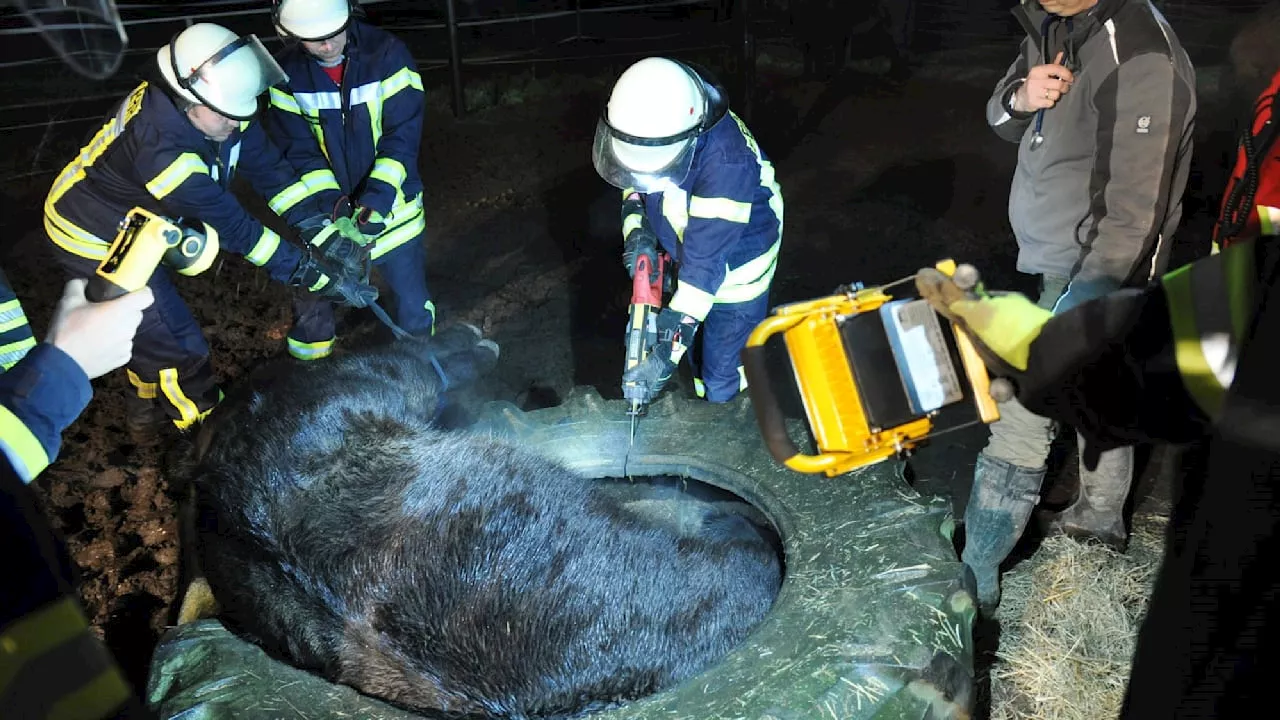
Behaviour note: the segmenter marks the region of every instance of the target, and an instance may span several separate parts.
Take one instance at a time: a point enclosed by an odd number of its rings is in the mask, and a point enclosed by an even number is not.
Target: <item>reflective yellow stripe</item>
[[[735,201],[728,198],[711,198],[696,196],[690,196],[688,212],[689,217],[708,219],[720,219],[741,224],[748,224],[752,207],[750,203]]]
[[[205,413],[201,413],[193,401],[188,398],[180,386],[176,368],[166,368],[159,371],[159,386],[165,397],[178,412],[181,418],[174,420],[174,424],[181,430],[189,427],[203,417]]]
[[[375,162],[369,177],[386,183],[394,188],[400,188],[407,177],[407,172],[402,163],[394,159],[386,157],[379,157]]]
[[[262,266],[272,257],[280,245],[281,239],[279,235],[269,228],[264,227],[259,239],[251,250],[245,256],[246,260],[257,266]]]
[[[1177,364],[1184,385],[1196,404],[1212,419],[1219,416],[1226,391],[1233,379],[1241,340],[1245,335],[1252,312],[1252,299],[1255,295],[1254,242],[1235,243],[1217,254],[1169,273],[1162,280],[1166,295]]]
[[[1256,278],[1254,265],[1255,261],[1253,243],[1249,243],[1237,249],[1234,247],[1221,254],[1225,276],[1225,289],[1228,299],[1231,327],[1235,337],[1242,339],[1247,336],[1249,329],[1248,324],[1253,314]]]
[[[158,387],[157,383],[144,381],[132,370],[126,368],[126,373],[129,381],[135,388],[137,396],[142,399],[155,399],[158,395]]]
[[[329,190],[340,190],[340,187],[332,170],[325,168],[324,169],[314,170],[303,175],[301,179],[311,191],[312,194],[322,191]]]
[[[397,207],[387,216],[388,228],[376,238],[369,258],[375,260],[407,242],[417,239],[424,233],[426,228],[422,194],[420,193],[414,199]]]
[[[715,296],[684,281],[678,281],[676,291],[673,295],[669,305],[671,309],[692,317],[701,322],[705,319],[716,300]]]
[[[1261,233],[1263,235],[1278,235],[1277,228],[1280,227],[1280,209],[1268,206],[1260,205],[1256,208],[1258,215]]]
[[[705,384],[700,377],[694,377],[694,386],[695,396],[699,398],[705,398],[706,394],[706,389]]]
[[[269,88],[269,101],[271,106],[280,110],[301,116],[302,111],[298,103],[291,94],[275,87]]]
[[[29,324],[27,318],[20,312],[18,317],[0,323],[0,335],[21,327],[27,326]]]
[[[664,217],[670,224],[676,235],[678,240],[682,242],[689,218],[688,211],[688,195],[683,189],[672,187],[662,191],[662,213]]]
[[[269,208],[278,215],[282,215],[302,201],[323,190],[338,190],[339,186],[333,173],[328,169],[320,169],[305,174],[296,182],[283,189],[269,201]]]
[[[146,189],[158,200],[162,200],[179,186],[188,178],[195,174],[209,174],[209,168],[201,158],[195,153],[186,152],[181,154],[171,162],[169,166],[159,173],[150,181],[146,183]]]
[[[332,352],[336,338],[310,343],[298,341],[290,337],[287,341],[289,354],[298,360],[314,360],[328,357]]]
[[[779,240],[764,253],[738,268],[728,271],[724,281],[715,295],[715,301],[719,303],[733,303],[744,302],[755,299],[768,290],[776,269],[781,240]]]
[[[48,466],[50,460],[43,446],[26,425],[7,408],[0,406],[0,448],[8,458],[17,475],[24,483],[28,483]]]
[[[622,228],[622,233],[624,241],[629,236],[632,231],[641,227],[643,223],[643,215],[639,213],[633,213],[626,216],[623,221]]]
[[[51,240],[61,248],[75,255],[93,260],[101,260],[105,258],[110,246],[108,242],[93,235],[74,225],[58,214],[53,205],[49,203],[45,209],[45,229]]]
[[[322,273],[316,282],[307,289],[312,292],[317,292],[327,286],[331,279],[326,275]]]
[[[28,337],[21,340],[1,346],[0,347],[0,364],[6,371],[22,359],[30,350],[36,346],[37,342],[33,337]]]
[[[25,317],[20,301],[15,298],[0,304],[0,321],[7,321],[13,318],[20,317]]]
[[[0,636],[0,691],[6,689],[19,674],[24,665],[33,659],[73,639],[88,629],[88,623],[73,597],[64,597],[21,618],[5,628]]]
[[[130,690],[123,678],[119,669],[113,665],[109,654],[98,645],[97,648],[103,657],[103,668],[87,668],[91,671],[99,669],[99,673],[90,681],[76,690],[64,695],[52,705],[47,716],[48,720],[74,720],[82,718],[108,717],[107,713],[120,707],[129,698]]]

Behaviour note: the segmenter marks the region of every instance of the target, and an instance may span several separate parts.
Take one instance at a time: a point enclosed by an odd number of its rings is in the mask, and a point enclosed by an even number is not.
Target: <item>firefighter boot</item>
[[[1125,550],[1128,538],[1123,516],[1123,510],[1130,489],[1133,473],[1134,456],[1132,446],[1114,449],[1101,453],[1095,470],[1089,472],[1081,462],[1078,496],[1074,503],[1044,523],[1044,532],[1046,536],[1063,534],[1076,539],[1094,539],[1121,553]]]
[[[132,443],[141,446],[154,446],[175,428],[172,421],[165,413],[159,402],[153,398],[142,398],[130,393],[126,398],[126,428]]]
[[[979,453],[976,463],[974,481],[965,513],[965,543],[961,560],[973,573],[976,581],[979,609],[983,615],[990,616],[998,605],[1000,597],[999,567],[1018,542],[1037,503],[1046,468],[1029,469]]]

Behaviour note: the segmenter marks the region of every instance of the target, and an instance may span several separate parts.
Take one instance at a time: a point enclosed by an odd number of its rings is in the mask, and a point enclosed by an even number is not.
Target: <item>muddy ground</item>
[[[495,85],[488,106],[455,121],[442,101],[431,103],[420,161],[429,196],[429,278],[443,322],[463,320],[479,325],[503,347],[502,361],[483,395],[531,408],[553,404],[575,385],[594,385],[607,397],[620,397],[618,382],[629,285],[620,264],[616,193],[595,175],[588,156],[596,117],[618,64],[567,67],[553,81],[523,79]],[[1013,272],[1015,247],[1006,224],[1005,204],[1016,151],[986,128],[982,110],[990,88],[1014,53],[1016,38],[1006,44],[928,56],[904,85],[890,83],[868,62],[829,80],[802,78],[799,53],[783,42],[763,46],[752,126],[765,151],[774,158],[786,202],[785,240],[772,295],[774,304],[822,295],[851,280],[878,283],[902,277],[944,256],[978,262],[991,286],[1032,291],[1031,279]],[[89,617],[140,685],[152,644],[169,620],[179,581],[175,494],[164,478],[161,452],[131,446],[123,425],[124,375],[118,372],[95,383],[95,400],[65,435],[60,460],[33,484],[83,572],[82,595]],[[218,375],[229,384],[267,357],[281,353],[289,316],[288,292],[238,258],[226,257],[207,275],[178,283],[206,330]],[[36,176],[6,187],[4,265],[40,334],[63,284],[44,261],[38,208],[49,178]],[[975,454],[985,439],[984,429],[954,434],[921,453],[913,463],[919,489],[952,495],[961,507]],[[1181,257],[1191,257],[1204,246],[1204,230],[1217,181],[1223,117],[1204,110],[1198,172],[1187,205],[1190,230],[1179,237]],[[352,346],[379,332],[368,313],[346,314],[339,343]],[[62,147],[76,146],[83,126],[59,138]],[[1138,495],[1145,500],[1158,472],[1148,472]],[[1059,503],[1070,494],[1067,481],[1048,500]]]

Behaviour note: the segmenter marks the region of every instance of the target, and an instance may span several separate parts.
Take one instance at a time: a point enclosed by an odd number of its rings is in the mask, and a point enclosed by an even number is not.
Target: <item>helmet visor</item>
[[[592,158],[596,170],[605,181],[620,189],[633,189],[641,193],[659,192],[668,187],[678,185],[685,180],[692,165],[697,135],[692,131],[665,138],[639,138],[625,134],[612,127],[602,116],[598,121],[593,145]]]
[[[170,44],[174,72],[180,86],[186,89],[202,103],[226,117],[239,120],[249,120],[258,110],[257,98],[270,87],[286,81],[288,77],[272,56],[262,45],[255,35],[246,35],[229,44],[193,70],[178,67],[173,52],[174,43]]]
[[[18,0],[17,5],[21,13],[40,33],[52,49],[75,71],[92,79],[105,79],[114,74],[120,65],[128,39],[113,0]]]

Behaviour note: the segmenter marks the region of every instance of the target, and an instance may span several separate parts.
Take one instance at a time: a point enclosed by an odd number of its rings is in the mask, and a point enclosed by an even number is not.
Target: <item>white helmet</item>
[[[0,6],[13,4],[41,34],[49,45],[74,70],[92,79],[106,79],[118,69],[129,40],[113,0],[17,0],[13,2],[0,2]]]
[[[157,51],[156,59],[164,79],[178,95],[195,104],[202,104],[227,117],[238,120],[248,120],[258,109],[257,98],[271,86],[287,80],[287,76],[254,35],[241,37],[221,26],[209,23],[197,23],[185,29]]]
[[[616,81],[607,106],[597,125],[593,151],[593,164],[603,179],[619,188],[633,188],[641,192],[658,191],[669,183],[678,184],[686,177],[692,163],[697,137],[720,121],[727,112],[724,90],[704,71],[700,72],[681,62],[653,56],[634,63]]]
[[[303,41],[322,41],[338,34],[348,27],[352,14],[351,0],[274,0],[274,21],[277,29],[282,36]]]

